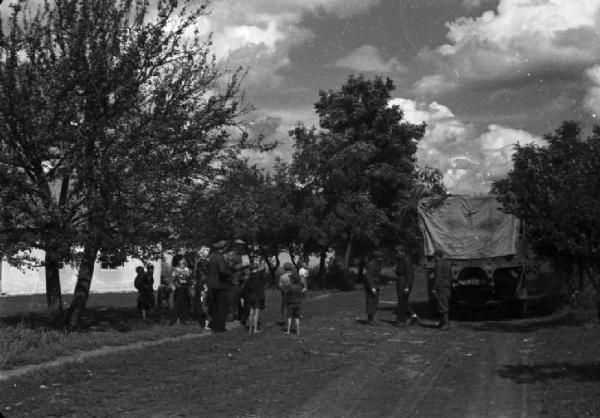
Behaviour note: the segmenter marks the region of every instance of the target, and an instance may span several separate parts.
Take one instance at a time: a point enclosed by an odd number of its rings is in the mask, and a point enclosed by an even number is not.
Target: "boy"
[[[295,275],[291,275],[290,280],[290,285],[285,290],[284,294],[287,311],[287,329],[285,334],[290,334],[292,322],[292,318],[294,320],[296,333],[298,336],[300,333],[300,309],[303,293],[303,286],[301,285],[299,276]]]

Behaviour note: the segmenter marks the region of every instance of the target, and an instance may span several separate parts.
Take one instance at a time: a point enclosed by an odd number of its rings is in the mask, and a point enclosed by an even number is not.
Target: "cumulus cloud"
[[[363,45],[335,63],[337,67],[347,68],[355,71],[362,72],[388,73],[395,72],[402,72],[406,70],[404,66],[394,57],[387,61],[383,59],[379,50],[379,49],[371,45]]]
[[[211,14],[203,19],[198,29],[203,34],[213,33],[213,50],[217,58],[231,67],[240,65],[249,68],[247,84],[262,85],[269,87],[277,87],[281,82],[281,78],[276,76],[276,71],[289,65],[289,52],[292,48],[305,42],[315,35],[302,24],[304,16],[308,14],[333,16],[343,19],[366,12],[380,3],[380,0],[307,0],[300,2],[283,2],[276,0],[222,0],[211,4]]]
[[[424,103],[402,98],[397,98],[390,101],[390,105],[398,105],[403,110],[405,120],[411,123],[425,122],[427,126],[426,134],[420,143],[417,154],[418,164],[422,166],[426,165],[440,169],[444,176],[444,182],[451,193],[462,194],[476,194],[489,192],[492,182],[504,176],[512,166],[511,158],[514,151],[514,144],[543,143],[542,139],[523,130],[515,129],[494,124],[490,124],[485,132],[481,133],[471,124],[459,120],[448,107],[436,102]]]
[[[584,105],[589,112],[595,117],[600,117],[600,65],[591,68],[586,71],[587,78],[591,84],[584,99]]]
[[[463,0],[462,5],[464,7],[468,9],[473,9],[481,7],[482,3],[482,0]]]
[[[558,76],[565,78],[581,80],[585,70],[600,64],[600,0],[589,0],[577,2],[558,0],[501,0],[496,11],[487,11],[477,18],[461,17],[447,24],[447,43],[432,50],[422,50],[419,58],[434,69],[433,73],[427,74],[415,84],[415,91],[423,96],[437,97],[453,89],[475,84],[483,87],[518,80],[525,83],[543,77]],[[465,1],[473,5],[480,2]]]
[[[248,157],[251,164],[255,164],[260,168],[267,170],[272,169],[278,159],[284,162],[290,162],[294,148],[293,140],[289,135],[289,131],[293,129],[299,121],[303,121],[309,127],[316,124],[318,120],[314,111],[310,108],[303,108],[281,109],[262,109],[254,112],[252,116],[252,122],[248,122],[248,127],[250,138],[256,138],[263,135],[264,143],[271,143],[276,141],[278,145],[275,149],[268,152],[244,151],[243,156]]]

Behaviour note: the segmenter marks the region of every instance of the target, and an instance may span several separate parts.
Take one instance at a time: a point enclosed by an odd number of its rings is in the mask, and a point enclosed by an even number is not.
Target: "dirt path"
[[[502,331],[476,331],[471,323],[468,327],[459,326],[447,334],[436,330],[413,329],[389,339],[372,350],[344,374],[328,384],[328,389],[309,399],[293,417],[394,417],[398,416],[495,418],[506,417],[536,417],[539,413],[539,407],[529,395],[528,385],[503,377],[498,372],[507,366],[526,364],[535,337],[528,333],[513,333]]]
[[[433,320],[424,321],[424,326],[400,329],[392,326],[393,287],[384,288],[384,299],[375,328],[364,325],[362,292],[337,293],[330,298],[324,295],[315,297],[304,311],[302,336],[284,336],[279,325],[278,295],[273,294],[264,317],[265,327],[262,333],[250,336],[240,330],[206,338],[191,338],[167,344],[163,342],[139,349],[118,348],[114,355],[86,354],[85,360],[62,367],[50,367],[0,383],[0,410],[18,416],[118,416],[296,417],[534,417],[542,415],[535,396],[541,397],[539,381],[561,365],[541,364],[536,351],[554,330],[553,317],[543,317],[529,321],[458,321],[450,332],[435,330]],[[577,375],[596,382],[591,374],[572,369]],[[416,302],[417,307],[426,308],[425,302]]]

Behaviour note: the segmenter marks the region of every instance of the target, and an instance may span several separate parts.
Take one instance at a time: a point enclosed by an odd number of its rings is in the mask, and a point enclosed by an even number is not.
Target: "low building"
[[[135,268],[144,264],[140,260],[129,258],[122,264],[113,263],[108,259],[101,259],[96,262],[90,291],[94,293],[115,292],[131,292],[135,291],[133,283],[136,275]],[[26,268],[20,269],[3,260],[1,264],[0,281],[0,294],[7,295],[21,295],[45,293],[45,267]],[[77,269],[69,265],[61,265],[60,273],[61,289],[63,293],[70,293],[74,290],[77,278]],[[160,282],[161,261],[156,261],[152,263],[155,269],[154,275],[156,288]],[[33,251],[34,256],[40,260],[44,260],[44,251]]]

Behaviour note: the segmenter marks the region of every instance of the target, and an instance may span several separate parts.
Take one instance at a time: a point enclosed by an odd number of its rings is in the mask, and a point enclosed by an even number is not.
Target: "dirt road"
[[[432,319],[426,319],[422,326],[399,329],[393,326],[394,288],[388,285],[383,291],[377,326],[363,325],[363,296],[361,291],[336,294],[312,301],[304,306],[302,336],[284,336],[275,322],[278,318],[278,295],[268,300],[263,332],[249,337],[241,328],[222,335],[154,346],[87,359],[79,363],[53,368],[0,383],[0,408],[6,416],[116,416],[299,417],[533,417],[544,415],[539,403],[539,380],[527,377],[531,370],[535,371],[534,356],[541,343],[537,339],[541,332],[552,332],[557,315],[524,320],[499,319],[455,322],[452,330],[447,332],[436,330]],[[414,306],[424,314],[427,303],[417,294]],[[595,377],[584,375],[593,384]]]
[[[508,377],[503,377],[499,374],[507,365],[528,365],[528,356],[532,349],[535,337],[529,333],[507,332],[484,323],[457,324],[452,331],[445,333],[431,329],[411,329],[400,335],[391,336],[367,354],[343,375],[327,385],[328,389],[307,400],[295,417],[397,417],[401,416],[446,417],[537,417],[540,408],[529,392],[528,383],[518,383]]]

